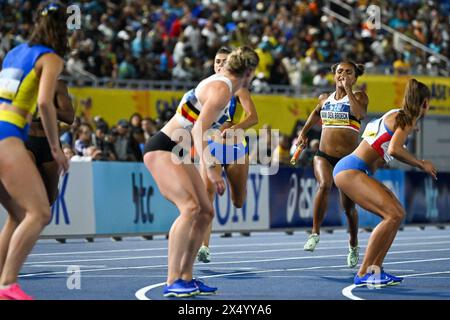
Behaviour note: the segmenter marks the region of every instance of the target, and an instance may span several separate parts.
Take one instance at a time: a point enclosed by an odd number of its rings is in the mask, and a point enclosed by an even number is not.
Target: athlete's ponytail
[[[55,50],[57,54],[63,57],[68,50],[67,29],[66,21],[67,19],[66,6],[58,1],[46,1],[40,5],[36,13],[33,30],[29,40],[29,45],[44,45]]]
[[[255,70],[259,62],[259,58],[255,51],[248,46],[244,46],[232,51],[228,57],[226,67],[231,73],[237,76],[241,76],[248,70]]]
[[[425,99],[429,99],[431,95],[429,88],[424,84],[420,82],[415,79],[410,79],[407,84],[402,104],[402,109],[397,114],[395,121],[395,128],[399,127],[403,129],[407,126],[411,126],[413,123],[413,121],[419,117],[421,113],[421,109],[424,105]]]

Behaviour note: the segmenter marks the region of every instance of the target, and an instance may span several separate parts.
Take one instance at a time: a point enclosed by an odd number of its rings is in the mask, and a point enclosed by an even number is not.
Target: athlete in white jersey
[[[400,283],[402,278],[385,273],[382,267],[384,259],[393,241],[405,215],[404,209],[394,194],[380,182],[371,177],[375,170],[394,158],[412,166],[417,167],[428,173],[436,179],[437,171],[431,161],[417,159],[404,148],[407,137],[415,128],[417,120],[425,115],[429,107],[430,91],[424,84],[412,78],[408,83],[403,101],[402,108],[389,111],[384,116],[369,123],[363,135],[363,140],[355,151],[338,162],[333,171],[334,181],[337,187],[361,207],[379,216],[383,219],[373,231],[370,237],[363,262],[354,279],[354,284],[358,286],[372,285],[378,287]]]
[[[332,67],[337,90],[330,94],[324,94],[319,97],[319,103],[309,117],[298,138],[298,145],[307,145],[307,133],[317,122],[322,121],[322,130],[319,149],[314,158],[314,172],[319,186],[314,202],[312,231],[304,246],[304,250],[313,252],[320,239],[320,229],[328,208],[328,200],[333,180],[332,174],[333,168],[341,158],[351,153],[358,145],[360,122],[366,115],[368,103],[368,96],[363,92],[352,89],[358,78],[364,71],[364,67],[351,62],[342,62]],[[344,194],[340,192],[340,200],[348,221],[349,231],[349,246],[347,258],[347,265],[351,268],[356,266],[359,258],[358,237],[358,216],[354,203]]]
[[[247,87],[254,75],[254,71],[259,61],[257,54],[251,48],[243,47],[232,52],[221,75],[214,75],[202,81],[195,90],[184,97],[177,113],[157,134],[147,141],[145,148],[144,162],[157,184],[161,193],[170,201],[175,204],[180,212],[179,216],[174,222],[169,233],[168,268],[167,284],[164,290],[164,296],[183,297],[199,294],[214,294],[217,288],[208,287],[200,281],[193,279],[193,265],[199,248],[207,228],[213,217],[213,209],[204,184],[198,171],[194,164],[178,163],[173,162],[171,153],[176,145],[181,142],[175,135],[180,129],[186,129],[192,136],[195,149],[200,158],[200,164],[206,168],[208,177],[220,195],[224,194],[225,186],[223,178],[214,168],[221,163],[207,151],[208,141],[203,137],[206,131],[217,124],[226,113],[226,109],[233,95],[242,87]]]

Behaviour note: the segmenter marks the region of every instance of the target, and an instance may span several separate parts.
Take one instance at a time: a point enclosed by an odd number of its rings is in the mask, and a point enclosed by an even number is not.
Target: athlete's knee
[[[184,214],[188,217],[193,220],[194,219],[199,215],[202,209],[202,208],[198,200],[192,197],[184,203],[181,211]]]
[[[52,217],[49,205],[46,206],[44,205],[37,207],[33,210],[29,210],[31,211],[27,214],[32,214],[33,219],[35,219],[37,223],[41,224],[44,227],[50,223]]]
[[[318,186],[318,191],[320,192],[324,192],[328,193],[332,186],[333,181],[330,179],[329,181],[328,179],[326,180],[319,181]]]
[[[396,223],[400,224],[403,220],[405,216],[405,211],[400,205],[396,205],[394,210],[393,211],[392,218]]]
[[[400,224],[403,220],[405,216],[405,212],[404,208],[399,205],[396,204],[387,208],[388,214],[388,220],[392,221],[393,223]]]
[[[200,207],[199,218],[203,220],[204,222],[209,224],[213,219],[214,217],[214,212],[212,204],[208,203]]]

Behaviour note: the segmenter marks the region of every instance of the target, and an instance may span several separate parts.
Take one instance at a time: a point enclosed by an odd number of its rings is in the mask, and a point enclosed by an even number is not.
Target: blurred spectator
[[[82,156],[86,155],[87,148],[92,145],[92,127],[88,124],[84,123],[80,125],[80,126],[77,133],[77,139],[76,139],[74,148],[77,155]]]
[[[315,87],[319,87],[326,88],[330,86],[330,82],[327,80],[326,76],[328,72],[328,70],[322,69],[314,76],[313,80],[313,84]]]
[[[106,126],[98,126],[95,131],[95,134],[93,144],[101,153],[101,159],[99,160],[108,161],[113,161],[117,160],[117,156],[115,152],[114,145],[110,142],[106,140],[107,128]]]
[[[157,132],[157,129],[156,124],[154,120],[148,117],[143,118],[143,119],[141,123],[144,134],[145,140],[147,140]]]
[[[405,75],[409,74],[411,65],[404,59],[403,54],[399,54],[397,60],[393,62],[394,73],[397,75]]]
[[[290,149],[291,145],[290,144],[289,137],[285,135],[280,135],[279,143],[278,144],[273,153],[272,158],[272,163],[286,164],[287,166],[290,162],[291,157],[290,154]]]
[[[132,161],[143,161],[143,154],[144,150],[145,140],[144,130],[140,127],[134,127],[136,128],[132,128],[130,140],[130,149],[134,156],[134,160]]]
[[[123,61],[119,64],[118,77],[120,79],[136,79],[137,77],[137,72],[135,67],[133,63],[133,59],[131,55],[132,54],[127,53]]]
[[[137,112],[136,112],[132,114],[129,120],[129,123],[131,127],[131,131],[132,130],[136,128],[141,128],[142,126],[142,119],[143,119],[141,114]]]
[[[75,153],[73,149],[70,145],[66,144],[63,144],[62,147],[63,152],[67,159],[70,160],[74,155],[75,157]]]
[[[133,152],[131,148],[130,141],[130,127],[128,121],[122,118],[117,124],[117,135],[115,139],[114,146],[115,151],[117,156],[117,160],[122,161],[136,161],[138,160]]]
[[[305,84],[312,84],[312,79],[322,64],[331,64],[344,59],[352,59],[362,63],[369,63],[375,55],[380,59],[378,65],[384,70],[389,71],[395,60],[396,54],[403,52],[404,41],[396,37],[395,41],[389,33],[375,32],[365,24],[367,7],[372,4],[380,5],[382,22],[425,45],[439,54],[449,57],[449,1],[425,1],[413,0],[391,1],[344,1],[354,9],[351,13],[336,6],[332,8],[345,16],[353,22],[348,25],[322,11],[326,4],[324,0],[246,1],[233,0],[221,1],[104,1],[81,1],[83,29],[72,32],[69,41],[72,47],[78,49],[68,59],[69,74],[93,73],[96,77],[154,79],[186,79],[199,80],[203,75],[201,66],[210,63],[216,50],[222,45],[234,47],[248,44],[257,49],[261,61],[258,71],[264,73],[264,79],[270,83],[285,83],[285,78],[272,75],[274,71],[285,75],[278,61],[281,61],[292,85],[297,85],[300,77]],[[0,60],[9,49],[28,39],[33,21],[32,16],[39,1],[0,1]],[[421,50],[406,58],[414,71],[423,64]],[[191,58],[191,69],[181,65],[184,58]],[[180,76],[181,70],[190,74]]]
[[[268,40],[269,39],[264,39],[263,41],[256,50],[255,50],[258,55],[259,59],[259,63],[256,69],[255,74],[260,75],[262,74],[262,78],[266,81],[270,79],[271,73],[270,74],[271,67],[274,61],[271,53],[269,49],[270,49],[270,44]]]

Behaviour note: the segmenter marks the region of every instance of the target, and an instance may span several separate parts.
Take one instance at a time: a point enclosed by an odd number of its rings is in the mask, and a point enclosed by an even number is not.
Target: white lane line
[[[412,274],[405,275],[401,276],[406,278],[409,277],[415,277],[429,275],[441,274],[445,274],[450,273],[450,271],[444,271],[442,272],[430,272],[426,273]]]
[[[254,274],[274,272],[286,272],[301,271],[322,269],[331,268],[341,268],[346,266],[344,265],[337,265],[333,266],[323,266],[313,267],[297,268],[277,269],[265,270],[253,271],[234,273],[220,274],[208,276],[201,277],[201,279],[211,278],[240,275],[249,274]],[[144,287],[138,290],[135,294],[136,298],[140,300],[152,300],[145,295],[153,289],[163,286],[166,282],[163,282]],[[412,261],[407,261],[389,262],[384,264],[394,264],[417,263],[433,261],[439,261],[450,260],[450,256],[449,258],[429,259],[416,260]],[[363,300],[363,299],[353,295],[352,290],[357,286],[352,285],[347,287],[342,290],[342,294],[347,297],[353,300]]]
[[[347,287],[346,287],[342,290],[342,294],[343,296],[348,298],[349,299],[358,301],[359,300],[365,300],[361,298],[354,295],[353,296],[352,290],[356,288],[356,284],[355,286],[354,284]]]
[[[280,258],[269,259],[249,260],[234,261],[220,262],[212,262],[208,265],[221,265],[232,264],[249,263],[272,262],[294,260],[317,259],[332,258],[341,257],[345,257],[348,255],[344,255],[335,255],[313,256],[300,257]],[[167,264],[163,264],[161,265],[133,266],[118,267],[114,267],[99,269],[92,269],[80,270],[80,272],[93,272],[104,271],[127,270],[146,269],[163,268],[167,268]],[[32,273],[20,275],[20,277],[27,277],[48,275],[61,274],[66,274],[70,272],[64,271],[54,271],[56,272],[36,273]],[[428,252],[428,250],[410,250],[406,251],[400,251],[390,252],[389,254],[415,253],[418,252]],[[450,249],[436,249],[432,252],[441,251],[450,251]],[[402,261],[401,263],[411,263],[414,261]],[[196,265],[197,267],[201,264],[197,263]],[[441,259],[433,259],[437,261]],[[393,264],[392,262],[385,264]],[[423,260],[426,261],[431,261],[429,260]]]
[[[95,254],[104,253],[136,252],[167,250],[167,246],[163,247],[155,248],[127,249],[104,250],[86,251],[61,252],[43,253],[33,253],[28,256],[30,257],[38,256],[67,255]],[[297,241],[295,242],[288,242],[266,243],[255,243],[218,245],[212,245],[211,248],[241,247],[255,246],[257,247],[261,246],[265,247],[272,246],[284,246],[288,245],[299,246],[301,242]],[[450,238],[450,236],[431,236],[427,237],[412,237],[404,238],[398,237],[395,241],[396,245],[400,241],[422,240],[439,239],[445,239]],[[341,243],[342,242],[347,244],[348,240],[337,240],[333,241],[321,240],[321,245]],[[317,249],[328,249],[326,248],[320,247]],[[367,239],[361,241],[367,242]],[[429,244],[428,242],[423,244]]]
[[[32,265],[27,265],[26,268],[39,268],[58,267],[62,267],[66,268],[75,266],[72,264],[71,264],[30,264]],[[85,268],[106,268],[106,265],[78,265],[77,263],[76,267]]]
[[[142,260],[143,259],[156,259],[161,258],[166,259],[168,255],[161,255],[157,256],[135,256],[108,258],[83,259],[67,260],[38,261],[33,261],[27,262],[23,265],[34,264],[53,264],[70,263],[87,262],[110,261]],[[218,256],[221,255],[236,255],[252,253],[259,253],[261,254],[275,252],[283,252],[302,251],[302,248],[297,248],[293,249],[274,249],[266,250],[238,251],[220,252],[213,254]],[[422,249],[420,250],[398,251],[389,252],[390,254],[401,253],[410,253],[431,252],[427,249]],[[323,257],[321,256],[310,256],[306,257],[298,257],[284,258],[287,259],[302,259],[306,258]],[[450,251],[450,248],[444,248],[440,249],[433,249],[432,253],[433,252],[444,251]],[[413,243],[409,244],[405,244],[402,246],[412,246],[421,245],[422,243]],[[337,257],[343,255],[333,255],[329,257]],[[273,260],[261,260],[261,262],[271,261]],[[337,249],[342,249],[341,247],[337,247]]]
[[[346,297],[352,300],[365,300],[363,299],[358,297],[354,295],[353,296],[352,290],[356,288],[355,284],[350,286],[346,287],[342,290],[342,294]],[[434,261],[441,261],[450,260],[450,258],[438,258],[438,259],[416,260],[411,261],[395,262],[389,262],[383,264],[385,265],[392,264],[409,263],[427,262]],[[427,275],[445,274],[450,273],[450,271],[440,271],[442,272],[436,272],[422,273],[412,274],[402,275],[400,276],[406,278],[409,277],[417,277]]]

